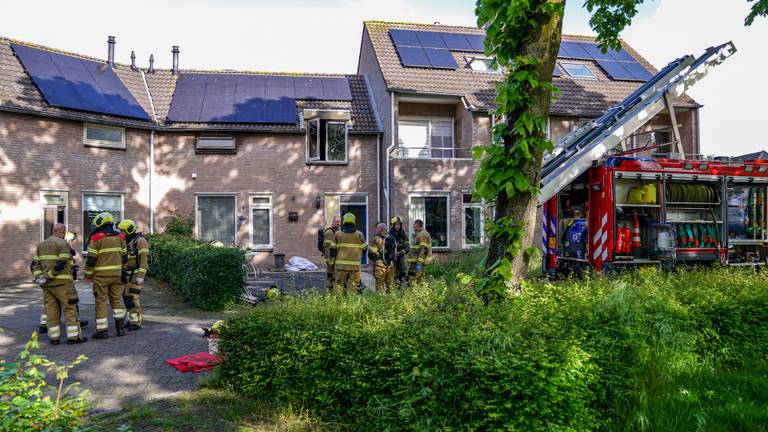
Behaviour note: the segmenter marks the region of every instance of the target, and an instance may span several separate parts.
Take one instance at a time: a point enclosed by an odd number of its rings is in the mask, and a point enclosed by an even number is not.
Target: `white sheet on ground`
[[[307,259],[299,256],[291,257],[285,267],[289,271],[313,271],[318,270],[318,267],[313,263]]]

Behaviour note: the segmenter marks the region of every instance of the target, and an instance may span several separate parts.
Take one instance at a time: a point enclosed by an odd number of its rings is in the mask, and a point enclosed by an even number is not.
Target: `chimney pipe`
[[[152,53],[149,58],[149,69],[148,67],[147,73],[154,73],[154,57]]]
[[[172,74],[176,76],[179,72],[179,52],[180,54],[179,46],[173,46],[172,49],[172,55],[173,59],[172,64]]]
[[[108,58],[107,62],[109,66],[113,68],[115,65],[114,57],[115,49],[115,36],[108,36]]]
[[[137,69],[135,61],[136,60],[136,56],[135,51],[132,50],[131,53],[130,57],[131,59],[131,70],[136,71]]]

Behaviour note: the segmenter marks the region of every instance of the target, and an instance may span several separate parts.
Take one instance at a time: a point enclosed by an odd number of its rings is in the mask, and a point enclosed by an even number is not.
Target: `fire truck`
[[[542,249],[545,272],[561,274],[578,273],[590,269],[603,272],[648,265],[665,268],[694,263],[721,263],[734,266],[759,266],[768,264],[768,233],[766,229],[768,186],[768,162],[759,160],[732,162],[724,158],[687,157],[683,152],[672,103],[711,70],[736,52],[735,45],[728,43],[707,49],[699,58],[688,55],[675,60],[603,116],[588,123],[561,139],[544,159],[540,200],[542,208]],[[668,144],[673,150],[664,158],[638,157],[637,149],[627,149],[626,144],[649,120],[666,109],[671,119],[673,140]]]

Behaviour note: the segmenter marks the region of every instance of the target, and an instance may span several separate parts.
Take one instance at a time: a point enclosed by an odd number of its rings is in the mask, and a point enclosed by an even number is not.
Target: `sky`
[[[170,67],[172,45],[180,45],[180,68],[355,73],[363,22],[371,19],[463,25],[475,25],[473,0],[171,0],[93,1],[3,0],[3,12],[0,16],[0,35],[102,58],[106,57],[107,35],[117,36],[116,57],[118,62],[129,63],[131,50],[135,50],[139,67],[147,67],[149,54],[154,54],[156,67]],[[746,0],[646,0],[634,22],[621,36],[658,68],[684,54],[701,54],[706,47],[733,40],[739,52],[696,85],[689,94],[704,106],[701,112],[701,144],[703,154],[736,155],[768,148],[759,126],[768,112],[763,102],[768,99],[768,88],[761,79],[768,67],[764,46],[768,39],[768,19],[760,20],[747,29],[742,24],[750,6]],[[593,34],[588,24],[589,15],[581,0],[568,0],[564,21],[564,33]]]

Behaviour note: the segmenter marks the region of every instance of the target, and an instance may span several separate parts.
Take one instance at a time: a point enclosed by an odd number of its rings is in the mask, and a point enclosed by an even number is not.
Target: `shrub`
[[[190,215],[174,214],[165,227],[164,234],[191,238],[193,236],[194,222],[194,218]]]
[[[719,430],[747,430],[768,420],[768,413],[760,408],[768,399],[760,390],[768,387],[768,283],[750,271],[709,270],[691,273],[664,273],[644,271],[615,278],[573,279],[554,284],[544,281],[528,281],[522,294],[485,307],[471,289],[437,280],[394,295],[371,295],[342,298],[302,297],[262,307],[226,322],[220,347],[226,358],[221,370],[222,384],[240,393],[307,408],[324,419],[362,430],[695,430],[716,409],[705,404],[722,404],[718,416],[733,423]],[[720,388],[730,399],[724,402],[705,395]],[[729,411],[751,404],[756,408],[746,414]],[[744,383],[745,374],[759,381]],[[722,376],[735,377],[724,383]]]
[[[231,306],[237,302],[241,295],[245,278],[244,262],[245,258],[243,251],[233,247],[215,247],[207,243],[188,238],[163,235],[150,236],[152,261],[150,267],[150,276],[166,282],[194,306],[204,310],[220,310]]]
[[[70,369],[86,360],[84,356],[78,356],[71,364],[60,366],[33,352],[40,349],[36,332],[18,356],[18,362],[0,362],[0,414],[0,431],[9,432],[50,431],[81,431],[81,422],[86,414],[87,405],[83,394],[73,396],[69,395],[78,388],[76,384],[64,387],[64,382]],[[46,384],[46,372],[56,373],[57,387]]]

